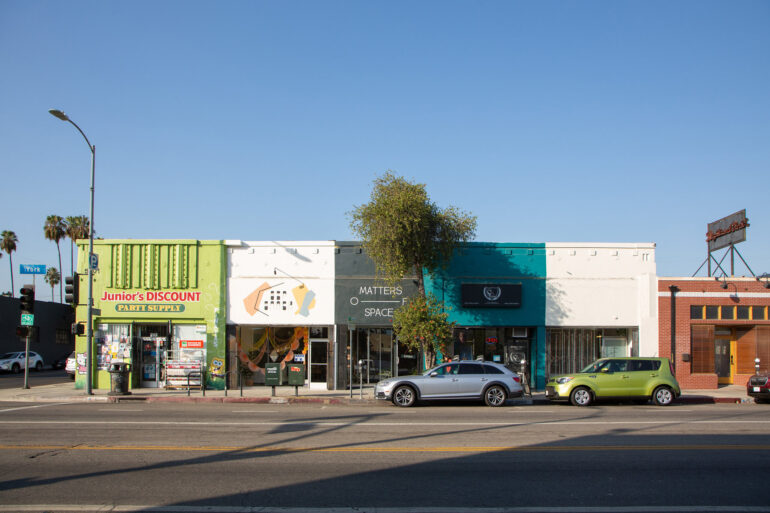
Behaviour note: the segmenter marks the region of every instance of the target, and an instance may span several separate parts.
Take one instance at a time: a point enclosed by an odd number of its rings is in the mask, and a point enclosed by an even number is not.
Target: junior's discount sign
[[[103,303],[114,303],[115,311],[121,313],[133,312],[144,313],[169,313],[184,312],[187,304],[201,302],[201,291],[155,291],[119,292],[113,293],[105,291],[100,299],[103,307],[108,306]]]

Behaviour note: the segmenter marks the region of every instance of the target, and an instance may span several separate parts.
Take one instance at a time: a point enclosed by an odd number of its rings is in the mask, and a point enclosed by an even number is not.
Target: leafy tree
[[[423,269],[431,273],[445,265],[449,260],[457,246],[474,238],[476,229],[476,217],[451,206],[443,210],[430,200],[423,184],[412,183],[388,171],[381,177],[375,179],[370,201],[355,208],[351,213],[351,230],[362,242],[363,247],[374,262],[378,273],[393,286],[411,272],[417,274],[419,294],[425,297]]]
[[[420,347],[424,354],[426,366],[432,366],[437,349],[449,339],[454,323],[450,323],[444,305],[435,298],[426,296],[423,271],[433,273],[448,263],[457,247],[475,237],[476,217],[452,206],[442,209],[430,200],[424,184],[415,184],[387,170],[384,175],[375,179],[369,202],[354,208],[351,214],[351,230],[362,242],[362,246],[373,261],[379,276],[393,286],[410,273],[414,273],[418,280],[418,297],[394,312],[394,330],[400,341],[413,347]]]
[[[0,242],[0,249],[9,254],[9,260],[11,280],[11,297],[13,297],[14,291],[13,273],[12,252],[16,251],[18,239],[16,235],[13,231],[6,230],[1,233],[2,240]]]
[[[49,267],[46,272],[44,279],[51,287],[52,291],[52,301],[54,301],[54,286],[61,283],[61,276],[57,268],[53,267]]]
[[[80,216],[67,216],[64,222],[66,235],[71,240],[71,271],[70,275],[74,277],[74,242],[79,239],[84,239],[89,237],[89,220],[87,216],[82,215]]]
[[[393,322],[393,328],[400,341],[411,349],[418,349],[425,355],[426,365],[429,368],[433,367],[438,350],[446,355],[448,343],[452,340],[452,330],[457,323],[448,321],[449,314],[446,310],[444,304],[436,299],[431,293],[425,297],[421,296],[414,297],[406,304],[394,311]]]
[[[48,215],[44,227],[44,234],[46,239],[54,241],[56,243],[60,270],[62,266],[61,253],[59,243],[59,241],[66,236],[65,225],[63,219],[57,215]],[[60,302],[63,302],[63,287],[59,281],[60,287]]]

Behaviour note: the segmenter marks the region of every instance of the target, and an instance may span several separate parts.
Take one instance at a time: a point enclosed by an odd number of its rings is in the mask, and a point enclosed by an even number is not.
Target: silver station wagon
[[[409,407],[422,400],[455,400],[459,399],[482,400],[489,406],[503,406],[507,399],[522,396],[522,390],[519,375],[500,364],[480,361],[453,361],[437,366],[420,375],[401,376],[380,381],[375,388],[375,398],[392,401],[396,406]]]

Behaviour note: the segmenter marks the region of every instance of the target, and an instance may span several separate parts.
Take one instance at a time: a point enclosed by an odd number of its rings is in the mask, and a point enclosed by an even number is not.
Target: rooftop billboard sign
[[[708,224],[707,239],[709,253],[710,252],[742,242],[746,240],[746,229],[749,225],[745,209]]]

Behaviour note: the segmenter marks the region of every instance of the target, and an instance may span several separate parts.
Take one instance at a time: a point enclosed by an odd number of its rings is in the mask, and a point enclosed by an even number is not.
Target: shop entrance
[[[350,350],[350,356],[353,363],[351,381],[354,387],[361,383],[372,384],[384,379],[392,377],[394,368],[393,363],[394,358],[393,349],[393,335],[391,329],[383,328],[359,328],[355,331]]]
[[[169,329],[168,324],[135,324],[134,329],[134,347],[137,348],[138,361],[140,372],[140,386],[146,388],[158,388],[165,385],[165,364],[166,354],[169,348]]]
[[[718,379],[718,384],[733,384],[733,377],[735,373],[735,343],[732,339],[732,335],[725,335],[717,334],[715,341],[715,369]]]
[[[327,339],[315,340],[310,338],[309,367],[309,384],[310,388],[326,388],[327,384],[328,370],[327,372],[328,352],[329,343]]]
[[[530,373],[531,362],[530,357],[530,340],[526,338],[515,338],[507,341],[505,365],[515,372],[520,373],[523,371],[527,380],[528,384],[531,378]]]

